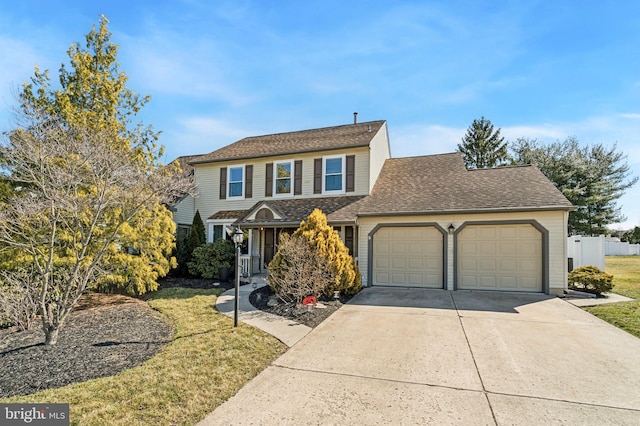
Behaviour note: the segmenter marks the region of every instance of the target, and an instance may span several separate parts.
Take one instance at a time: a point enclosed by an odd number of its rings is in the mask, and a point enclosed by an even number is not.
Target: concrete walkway
[[[251,284],[246,284],[239,287],[239,313],[238,317],[239,321],[253,326],[273,335],[289,347],[291,347],[310,332],[311,328],[307,326],[279,316],[264,312],[255,308],[249,301],[249,295],[255,290]],[[225,292],[218,297],[216,303],[216,309],[222,313],[232,318],[234,314],[235,289],[232,289]],[[252,280],[257,280],[257,288],[265,286],[264,277],[255,276]]]
[[[230,399],[203,420],[202,425],[259,424],[466,424],[470,425],[553,424],[640,425],[640,339],[610,325],[563,300],[542,295],[407,289],[367,288],[302,339]]]

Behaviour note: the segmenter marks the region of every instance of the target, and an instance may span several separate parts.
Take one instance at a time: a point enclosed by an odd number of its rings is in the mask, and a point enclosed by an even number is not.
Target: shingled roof
[[[282,155],[357,147],[368,146],[373,138],[385,123],[385,120],[315,129],[245,138],[210,153],[194,157],[190,164],[214,162],[218,161],[248,159],[277,155]]]
[[[355,204],[348,207],[342,214],[354,208],[360,216],[387,214],[453,213],[458,212],[550,210],[571,210],[573,206],[551,182],[534,166],[501,167],[490,169],[467,170],[460,153],[389,159],[387,159],[370,196]]]
[[[264,221],[248,220],[243,218],[238,221],[242,226],[255,225],[253,226],[264,225],[289,226],[293,225],[298,226],[302,220],[306,220],[310,213],[316,208],[322,210],[331,222],[331,214],[340,210],[351,204],[363,199],[366,196],[335,196],[333,197],[311,198],[298,199],[294,198],[286,199],[272,199],[261,201],[246,212],[245,216],[262,205],[269,207],[282,216],[282,219],[272,219]],[[343,220],[355,221],[356,217],[354,216],[344,218]]]

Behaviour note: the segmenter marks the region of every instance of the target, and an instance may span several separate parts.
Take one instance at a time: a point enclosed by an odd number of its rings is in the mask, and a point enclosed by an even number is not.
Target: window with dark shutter
[[[253,165],[246,165],[245,168],[245,198],[252,198],[252,181],[253,169]]]
[[[266,164],[265,185],[265,197],[270,197],[272,196],[273,186],[273,163],[268,163]]]
[[[220,199],[226,199],[227,176],[227,169],[228,168],[224,167],[220,169]]]
[[[296,160],[294,164],[294,195],[301,195],[302,193],[302,160]]]
[[[322,193],[322,178],[323,174],[322,169],[322,158],[317,158],[315,159],[314,160],[314,194],[318,194]]]
[[[355,155],[347,155],[346,158],[346,192],[355,192]]]

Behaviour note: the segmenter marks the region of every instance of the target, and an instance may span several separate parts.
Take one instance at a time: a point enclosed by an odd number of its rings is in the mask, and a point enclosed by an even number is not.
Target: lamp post
[[[238,227],[236,227],[232,237],[236,247],[236,271],[235,290],[234,313],[234,327],[238,327],[239,301],[239,294],[240,272],[240,252],[242,243],[244,239],[244,234],[242,230]]]

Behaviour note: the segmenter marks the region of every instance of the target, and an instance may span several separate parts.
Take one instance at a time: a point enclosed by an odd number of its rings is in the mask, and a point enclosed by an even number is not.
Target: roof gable
[[[385,124],[385,120],[300,131],[244,138],[236,142],[221,148],[208,154],[197,156],[191,159],[191,164],[244,159],[322,151],[368,146],[373,138]]]

